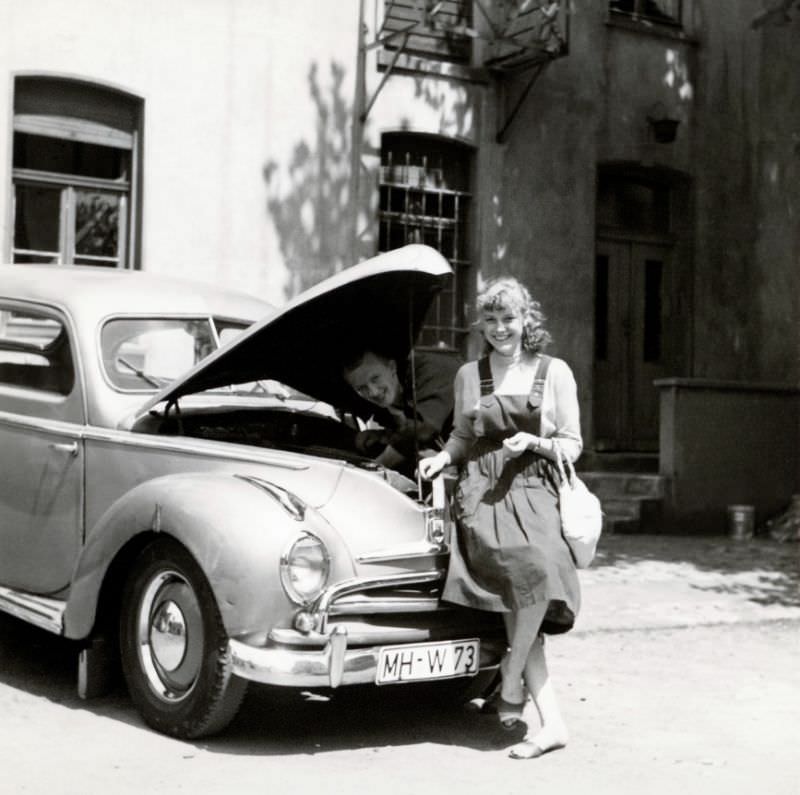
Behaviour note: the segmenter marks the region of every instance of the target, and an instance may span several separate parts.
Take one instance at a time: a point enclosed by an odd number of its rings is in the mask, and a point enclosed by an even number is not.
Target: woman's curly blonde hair
[[[489,282],[483,290],[479,292],[476,301],[476,308],[479,315],[485,311],[497,311],[503,309],[513,309],[519,311],[523,319],[523,328],[521,342],[522,349],[529,353],[539,353],[552,341],[552,337],[544,325],[545,317],[541,310],[539,302],[533,300],[528,289],[513,277],[500,277]],[[484,339],[484,352],[489,352],[491,348],[490,344]],[[476,324],[481,322],[480,316]]]

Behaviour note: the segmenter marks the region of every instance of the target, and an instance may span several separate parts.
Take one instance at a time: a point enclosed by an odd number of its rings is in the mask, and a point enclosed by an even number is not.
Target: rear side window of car
[[[75,370],[67,330],[59,319],[34,309],[4,308],[0,305],[0,385],[36,390],[63,395],[71,394],[75,384]]]

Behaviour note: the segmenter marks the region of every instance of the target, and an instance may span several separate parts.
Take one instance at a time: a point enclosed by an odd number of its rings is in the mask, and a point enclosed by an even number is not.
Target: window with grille
[[[682,25],[683,0],[610,0],[609,7],[612,17],[628,17],[668,25],[678,26]]]
[[[471,199],[470,184],[472,151],[468,146],[428,135],[414,134],[384,134],[382,141],[379,195],[379,251],[387,251],[412,243],[423,243],[437,249],[451,264],[455,275],[450,286],[437,297],[427,317],[418,342],[419,346],[460,351],[466,331],[464,314],[465,292],[470,264],[468,252],[468,231]]]
[[[13,239],[11,255],[14,262],[95,265],[113,267],[130,267],[135,263],[136,196],[138,192],[136,182],[140,111],[140,103],[126,95],[81,81],[54,78],[20,77],[15,80],[13,148]]]

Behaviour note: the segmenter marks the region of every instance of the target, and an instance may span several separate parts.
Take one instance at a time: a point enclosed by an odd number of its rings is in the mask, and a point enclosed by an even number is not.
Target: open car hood
[[[358,397],[341,378],[342,356],[361,348],[371,348],[384,352],[402,362],[410,352],[433,298],[452,274],[451,266],[435,249],[422,245],[410,245],[375,257],[346,269],[305,291],[200,362],[151,398],[136,414],[141,416],[158,404],[205,390],[256,381],[273,379],[313,397],[362,416],[370,415],[375,409]]]

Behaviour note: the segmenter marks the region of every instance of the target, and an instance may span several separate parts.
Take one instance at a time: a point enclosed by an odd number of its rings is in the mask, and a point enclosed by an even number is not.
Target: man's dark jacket
[[[410,462],[416,462],[415,449],[440,449],[452,429],[454,402],[454,380],[462,361],[452,354],[416,350],[401,369],[402,363],[398,363],[398,373],[403,391],[402,397],[391,410],[377,409],[374,418],[390,431],[387,443],[397,450]],[[416,423],[414,419],[414,386],[416,391]]]

